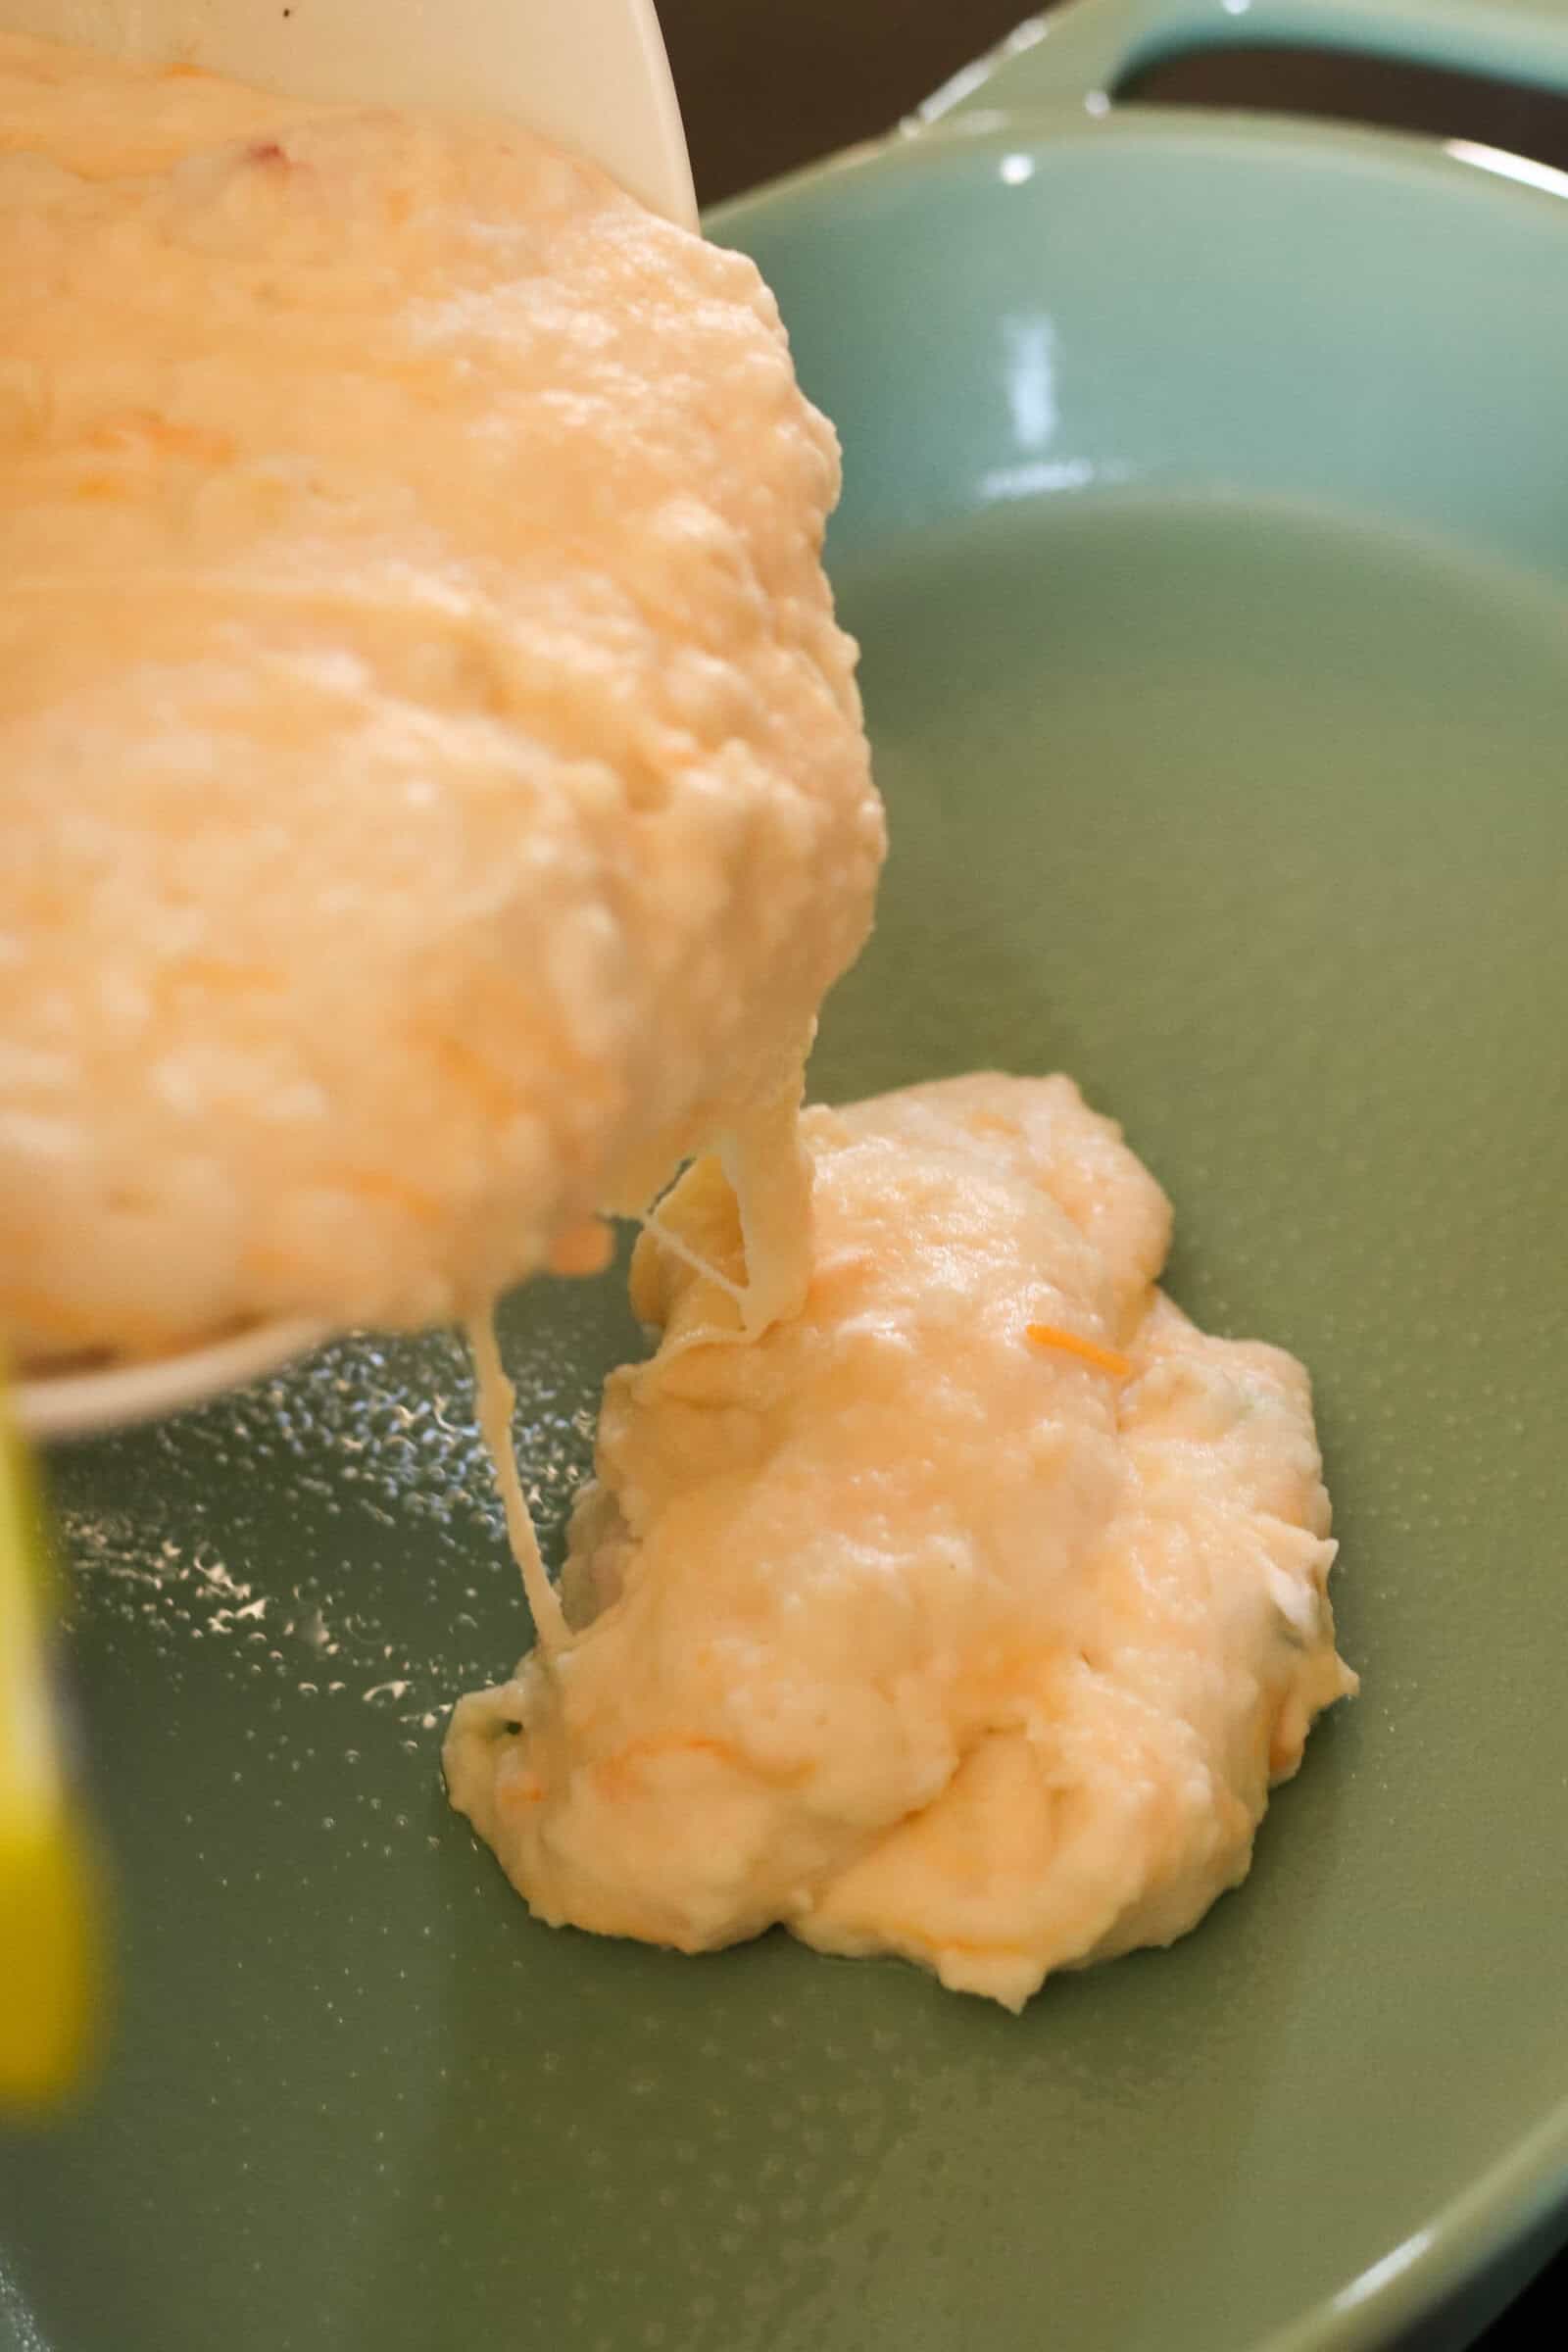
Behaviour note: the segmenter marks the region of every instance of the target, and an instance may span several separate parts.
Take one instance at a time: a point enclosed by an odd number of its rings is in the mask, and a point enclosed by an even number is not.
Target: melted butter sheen
[[[634,1254],[632,1303],[662,1335],[657,1353],[606,1384],[593,1480],[575,1506],[562,1590],[568,1634],[525,1657],[511,1681],[459,1702],[445,1747],[449,1788],[541,1918],[700,1951],[779,1923],[825,1950],[905,1953],[955,1985],[1019,2007],[1050,1972],[1177,1936],[1246,1873],[1271,1783],[1296,1771],[1313,1715],[1355,1686],[1336,1652],[1326,1583],[1334,1552],[1305,1373],[1279,1349],[1201,1335],[1156,1288],[1171,1222],[1158,1185],[1068,1082],[975,1075],[804,1118],[814,1172],[808,1283],[801,1309],[753,1326],[743,1310],[749,1256],[735,1192],[716,1157],[688,1171]]]

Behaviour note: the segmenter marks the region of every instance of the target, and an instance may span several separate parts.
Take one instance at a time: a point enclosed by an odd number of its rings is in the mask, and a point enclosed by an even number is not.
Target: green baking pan
[[[920,128],[723,210],[710,233],[754,251],[778,292],[807,386],[842,427],[848,487],[831,545],[895,837],[875,942],[827,1008],[814,1085],[852,1094],[977,1064],[1074,1071],[1159,1172],[1177,1203],[1176,1296],[1204,1322],[1286,1343],[1312,1365],[1343,1546],[1338,1605],[1364,1694],[1323,1726],[1265,1826],[1252,1878],[1181,1945],[1054,1984],[1016,2020],[892,1963],[830,1963],[776,1937],[698,1962],[536,1927],[441,1798],[439,1726],[455,1692],[510,1664],[524,1631],[455,1344],[358,1341],[179,1422],[56,1454],[52,1484],[76,1578],[71,1661],[120,1895],[119,2001],[111,2058],[74,2112],[0,2155],[0,2344],[30,2352],[1332,2352],[1463,2343],[1549,2244],[1568,2193],[1568,180],[1490,150],[1110,103],[1118,75],[1195,42],[1320,39],[1568,85],[1568,15],[1479,0],[1084,0],[939,97]],[[584,1465],[598,1379],[637,1339],[614,1281],[518,1296],[503,1327],[524,1400],[526,1470],[552,1531]]]

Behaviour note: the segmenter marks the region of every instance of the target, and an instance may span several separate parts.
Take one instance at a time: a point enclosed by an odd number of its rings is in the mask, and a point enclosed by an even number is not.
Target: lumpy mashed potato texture
[[[833,432],[799,393],[774,305],[750,262],[658,220],[596,172],[514,128],[284,101],[190,72],[159,73],[0,34],[0,1334],[21,1358],[154,1350],[257,1315],[413,1325],[461,1314],[541,1262],[593,1263],[592,1211],[641,1205],[688,1152],[723,1143],[742,1183],[780,1304],[794,1303],[781,1237],[801,1234],[802,1164],[787,1135],[814,1011],[865,935],[883,844],[852,668],[818,558],[840,472]]]
[[[1295,1772],[1314,1714],[1354,1686],[1336,1651],[1326,1582],[1335,1549],[1304,1371],[1275,1348],[1205,1337],[1155,1288],[1171,1230],[1166,1199],[1109,1122],[1087,1109],[1070,1081],[977,1075],[805,1117],[815,1167],[813,1269],[803,1312],[748,1339],[737,1302],[746,1257],[732,1191],[712,1159],[686,1174],[633,1259],[633,1304],[662,1336],[652,1359],[612,1374],[604,1398],[594,1479],[575,1507],[564,1586],[571,1639],[456,1709],[445,1751],[450,1790],[541,1918],[697,1951],[754,1936],[777,1921],[828,1952],[906,1954],[954,1985],[1019,2007],[1050,1972],[1174,1939],[1246,1874],[1271,1784]]]

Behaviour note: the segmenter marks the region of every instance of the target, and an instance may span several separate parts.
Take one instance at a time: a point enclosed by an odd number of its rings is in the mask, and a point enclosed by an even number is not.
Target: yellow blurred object
[[[29,1462],[11,1426],[0,1382],[0,2106],[34,2105],[72,2086],[87,2055],[96,2004],[94,1870],[68,1784],[45,1650],[45,1630],[55,1602],[52,1569],[42,1536]]]

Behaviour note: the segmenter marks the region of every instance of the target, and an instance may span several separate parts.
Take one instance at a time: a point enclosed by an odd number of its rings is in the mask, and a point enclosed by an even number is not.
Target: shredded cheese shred
[[[733,1298],[740,1313],[735,1331],[688,1334],[687,1345],[751,1341],[773,1322],[799,1311],[806,1295],[810,1269],[810,1162],[799,1131],[804,1052],[777,1092],[737,1117],[723,1140],[721,1155],[741,1207],[747,1281],[737,1285],[660,1222],[655,1204],[639,1221],[697,1273]],[[544,1662],[550,1664],[571,1638],[560,1597],[546,1571],[519,1475],[511,1432],[516,1395],[501,1360],[493,1303],[465,1324],[474,1368],[477,1416],[503,1503],[509,1540],[520,1575]],[[614,1247],[608,1227],[597,1217],[570,1229],[559,1239],[547,1261],[558,1274],[581,1277],[602,1272]]]
[[[475,1389],[480,1430],[489,1452],[503,1502],[510,1544],[518,1566],[540,1647],[548,1659],[567,1641],[567,1629],[560,1598],[545,1569],[517,1468],[511,1433],[515,1394],[501,1361],[493,1309],[468,1321],[466,1332],[475,1371]]]
[[[1033,1346],[1069,1354],[1118,1380],[1128,1379],[1134,1371],[1132,1360],[1120,1351],[1053,1324],[1038,1322],[1027,1325],[1026,1337]]]

